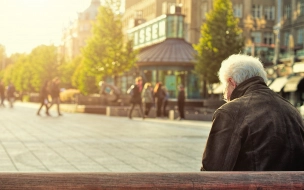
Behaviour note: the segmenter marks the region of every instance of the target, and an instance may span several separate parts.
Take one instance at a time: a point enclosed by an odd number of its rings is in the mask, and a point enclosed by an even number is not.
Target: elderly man
[[[212,126],[205,149],[203,156],[201,170],[214,171],[287,171],[304,170],[304,126],[302,118],[297,109],[287,101],[267,87],[266,83],[267,79],[263,66],[259,60],[253,57],[245,55],[231,55],[229,58],[223,61],[219,73],[219,79],[226,87],[224,93],[224,97],[228,102],[222,106],[214,113]]]

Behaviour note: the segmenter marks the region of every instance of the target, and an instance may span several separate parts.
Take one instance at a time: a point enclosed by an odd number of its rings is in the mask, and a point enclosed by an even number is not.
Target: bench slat
[[[0,173],[0,189],[125,189],[207,189],[271,189],[304,189],[304,172],[199,172],[195,173]]]

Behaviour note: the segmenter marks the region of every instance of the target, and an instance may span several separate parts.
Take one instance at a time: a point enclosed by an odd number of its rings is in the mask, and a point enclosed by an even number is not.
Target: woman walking
[[[153,91],[154,95],[154,98],[156,98],[156,109],[157,107],[156,115],[157,117],[161,117],[161,113],[163,105],[163,101],[166,95],[165,94],[162,88],[162,84],[163,83],[159,82],[155,85],[154,92]]]
[[[150,110],[154,103],[152,91],[152,88],[151,83],[146,83],[144,86],[144,88],[141,94],[143,105],[144,103],[144,111],[145,117],[148,117]]]

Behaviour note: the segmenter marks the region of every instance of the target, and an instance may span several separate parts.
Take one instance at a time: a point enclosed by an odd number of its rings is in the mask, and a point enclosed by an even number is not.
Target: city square
[[[16,102],[14,108],[0,108],[0,129],[1,155],[0,172],[195,172],[200,171],[202,155],[209,132],[211,126],[211,122],[199,121],[173,121],[165,119],[148,119],[134,118],[130,120],[126,117],[108,117],[104,115],[79,113],[69,113],[63,112],[63,117],[53,116],[36,116],[36,111],[40,105],[36,104]],[[56,113],[52,109],[50,113]]]

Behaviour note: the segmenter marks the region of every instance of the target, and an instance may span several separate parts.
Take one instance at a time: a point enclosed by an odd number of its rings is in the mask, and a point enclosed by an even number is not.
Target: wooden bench
[[[120,190],[133,189],[304,189],[304,172],[196,172],[194,173],[0,173],[0,189],[55,189],[116,189]]]

